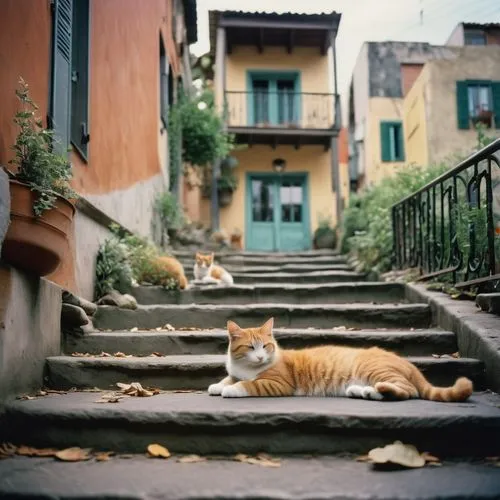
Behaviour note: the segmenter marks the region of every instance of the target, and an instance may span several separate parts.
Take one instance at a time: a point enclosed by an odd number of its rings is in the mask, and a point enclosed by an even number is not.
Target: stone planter
[[[225,207],[231,204],[233,197],[233,191],[229,189],[219,189],[218,194],[219,207]]]
[[[54,207],[46,211],[40,216],[36,217],[33,212],[33,205],[36,200],[37,194],[31,190],[28,185],[12,179],[9,182],[11,195],[10,224],[2,248],[2,259],[13,266],[38,276],[45,276],[56,270],[62,259],[67,246],[68,234],[71,228],[75,209],[74,205],[65,198],[58,196]]]
[[[315,249],[330,249],[335,248],[336,244],[336,233],[333,231],[323,231],[317,233],[314,238]]]

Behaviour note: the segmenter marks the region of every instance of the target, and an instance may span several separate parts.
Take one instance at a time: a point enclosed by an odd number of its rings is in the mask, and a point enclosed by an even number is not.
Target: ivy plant
[[[17,172],[13,175],[16,179],[29,185],[38,195],[33,207],[34,214],[39,217],[45,211],[54,207],[58,195],[68,198],[76,198],[75,192],[70,188],[69,181],[72,176],[68,160],[63,156],[54,152],[53,148],[54,138],[53,131],[44,128],[41,120],[36,114],[38,107],[31,99],[28,84],[20,77],[19,87],[16,91],[16,95],[20,102],[20,110],[15,114],[14,123],[20,128],[13,148],[16,156],[9,162],[18,167]]]

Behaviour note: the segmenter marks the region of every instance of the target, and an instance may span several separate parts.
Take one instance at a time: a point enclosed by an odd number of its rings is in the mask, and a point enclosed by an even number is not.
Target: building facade
[[[50,278],[60,285],[88,298],[92,296],[95,258],[98,247],[109,234],[108,228],[111,221],[144,236],[154,237],[154,202],[157,194],[169,188],[168,130],[168,105],[173,102],[179,81],[189,87],[188,45],[196,40],[196,2],[192,0],[54,0],[3,0],[0,9],[0,58],[2,69],[0,77],[0,164],[8,164],[17,132],[12,120],[18,106],[15,91],[20,75],[29,84],[33,100],[38,104],[45,126],[53,127],[63,153],[71,146],[69,156],[73,173],[72,185],[80,196],[74,221],[74,233],[70,239],[64,264]]]
[[[348,195],[347,164],[339,165],[340,102],[337,95],[335,40],[341,16],[336,13],[319,15],[273,14],[212,11],[209,15],[212,52],[215,56],[215,75],[214,84],[216,103],[224,114],[227,131],[234,135],[238,147],[234,154],[239,164],[234,170],[238,183],[229,205],[220,207],[216,198],[210,206],[212,224],[230,233],[237,231],[243,235],[243,246],[249,250],[295,250],[312,248],[312,235],[322,218],[329,219],[334,225]]]

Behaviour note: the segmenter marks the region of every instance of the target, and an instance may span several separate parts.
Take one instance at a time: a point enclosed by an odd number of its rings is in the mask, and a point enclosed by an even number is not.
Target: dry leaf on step
[[[165,325],[164,325],[163,329],[170,331],[175,331],[175,329],[171,324],[167,324]]]
[[[40,449],[27,446],[19,446],[16,451],[17,454],[23,456],[47,457],[51,457],[55,456],[58,451],[57,449],[48,448]]]
[[[22,400],[33,400],[38,399],[35,396],[23,395],[19,396],[15,399]]]
[[[121,352],[117,352],[112,355],[115,357],[124,358],[129,357],[133,357],[130,355],[126,355],[125,353]]]
[[[436,354],[432,354],[432,357],[435,358],[440,358],[440,355]]]
[[[370,450],[368,456],[375,464],[381,464],[392,463],[411,468],[417,468],[425,466],[425,460],[414,446],[405,444],[399,441],[397,441],[382,448],[377,448]]]
[[[439,463],[440,461],[441,460],[437,457],[427,452],[423,452],[421,455],[422,458],[428,463]]]
[[[147,446],[147,451],[150,457],[161,458],[169,458],[171,454],[170,453],[168,449],[158,444],[151,444]]]
[[[143,388],[141,384],[137,382],[134,382],[130,384],[117,383],[117,386],[121,389],[122,393],[130,396],[141,397],[149,397],[159,393],[159,390],[153,390],[153,391]]]
[[[130,332],[136,332],[138,331],[138,327],[134,327],[130,329]]]
[[[372,461],[369,455],[363,455],[361,456],[357,456],[355,460],[359,462],[370,462]]]
[[[11,444],[12,443],[4,443],[0,444],[0,459],[5,458],[11,457],[12,456],[16,453],[17,449],[17,447],[16,446]]]
[[[97,403],[116,403],[120,402],[120,400],[125,398],[129,396],[124,394],[106,393],[101,396],[101,399],[94,401]]]
[[[460,354],[459,352],[455,352],[451,354],[451,357],[454,358],[460,358]]]
[[[112,357],[111,354],[110,354],[106,352],[102,351],[99,356],[102,357]]]
[[[157,357],[163,357],[164,355],[159,352],[154,352],[150,355],[152,356]]]
[[[281,466],[281,462],[279,458],[274,458],[269,455],[264,453],[260,453],[255,457],[250,456],[241,453],[234,456],[234,460],[249,464],[255,465],[259,465],[265,467],[272,467],[276,468]]]
[[[77,447],[68,448],[63,450],[58,451],[55,455],[56,458],[62,461],[73,462],[89,460],[91,457],[90,453],[90,449],[84,449]]]
[[[177,462],[182,463],[194,463],[203,462],[207,460],[207,458],[206,457],[202,457],[198,455],[194,454],[190,455],[186,455],[181,457],[177,460]]]
[[[72,354],[71,352],[71,356],[76,357],[89,357],[91,356],[90,353],[73,352]]]
[[[106,451],[102,452],[97,452],[95,453],[95,457],[96,461],[108,461],[112,458],[111,457],[116,453],[112,451]]]
[[[180,331],[199,331],[203,330],[201,328],[193,327],[181,327],[177,329]]]

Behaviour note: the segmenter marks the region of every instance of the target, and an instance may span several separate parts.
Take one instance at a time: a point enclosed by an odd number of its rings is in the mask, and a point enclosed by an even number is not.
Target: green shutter
[[[381,122],[380,125],[381,152],[381,161],[386,162],[392,161],[390,143],[390,136],[389,138],[390,130],[390,124],[385,122]]]
[[[169,97],[169,65],[167,59],[164,45],[163,40],[161,34],[159,39],[160,47],[160,117],[163,126],[163,130],[167,130],[168,126]]]
[[[466,81],[456,81],[456,90],[457,112],[457,121],[459,129],[469,129],[469,118],[468,95],[468,86]]]
[[[54,23],[52,49],[52,62],[51,89],[49,113],[50,125],[54,131],[55,140],[54,150],[66,156],[70,141],[71,77],[72,39],[73,0],[55,0],[54,9]]]
[[[71,105],[71,142],[83,157],[87,160],[88,152],[88,143],[90,139],[88,123],[88,111],[89,99],[88,100],[89,87],[89,0],[74,0],[73,15],[72,54],[72,71],[71,78],[72,82]]]
[[[495,125],[496,129],[500,129],[500,81],[491,82],[491,83],[493,106]]]
[[[399,161],[405,161],[404,139],[403,130],[403,126],[401,123],[397,128],[397,139],[398,143],[399,157],[396,159]]]

